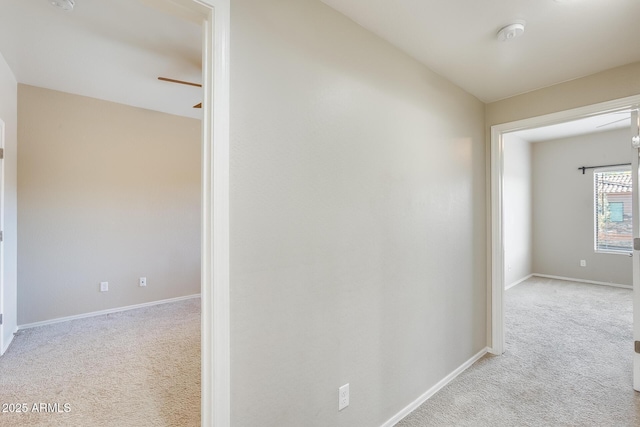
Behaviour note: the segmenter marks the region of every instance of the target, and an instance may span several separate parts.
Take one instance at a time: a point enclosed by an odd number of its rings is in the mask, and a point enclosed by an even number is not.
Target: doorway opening
[[[509,266],[505,261],[505,142],[510,134],[542,128],[548,129],[552,126],[561,126],[566,123],[589,118],[636,108],[640,102],[640,96],[635,96],[589,106],[493,126],[491,130],[491,259],[489,268],[491,273],[489,302],[491,319],[489,327],[490,337],[489,345],[491,354],[502,354],[505,350],[504,303],[504,294],[505,286],[512,284],[506,282],[505,271]],[[582,164],[576,166],[590,167]]]
[[[200,231],[202,323],[201,333],[202,351],[202,425],[226,426],[230,425],[229,384],[229,257],[228,253],[229,239],[229,164],[229,55],[230,0],[140,0],[145,3],[179,17],[194,20],[202,27],[202,74],[203,84],[201,146],[201,182]],[[127,43],[127,34],[121,31],[118,42]],[[3,294],[0,302],[5,310],[9,300]],[[96,69],[112,65],[108,60],[97,64]],[[93,25],[92,29],[103,30],[100,26]],[[156,42],[152,36],[148,43]],[[83,28],[91,25],[84,22]],[[6,340],[0,343],[6,346]]]

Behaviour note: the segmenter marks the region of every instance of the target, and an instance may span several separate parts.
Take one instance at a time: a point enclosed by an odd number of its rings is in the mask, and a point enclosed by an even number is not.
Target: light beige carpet
[[[0,359],[0,409],[9,412],[0,412],[0,426],[112,426],[116,427],[137,426],[200,426],[200,298],[183,301],[29,329],[19,332],[7,352]]]
[[[505,426],[640,426],[640,395],[632,390],[632,290],[539,278],[535,277],[505,292],[506,352],[501,356],[485,356],[397,425],[401,427],[446,426],[500,427]]]

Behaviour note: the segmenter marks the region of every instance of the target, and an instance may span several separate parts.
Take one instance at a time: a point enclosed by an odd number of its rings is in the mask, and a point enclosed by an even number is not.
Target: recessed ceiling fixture
[[[76,2],[73,0],[50,0],[50,4],[66,11],[72,11]]]
[[[522,21],[518,22],[515,22],[506,26],[502,28],[498,31],[497,36],[498,40],[503,41],[507,41],[512,40],[519,37],[524,33],[525,27],[525,23]]]

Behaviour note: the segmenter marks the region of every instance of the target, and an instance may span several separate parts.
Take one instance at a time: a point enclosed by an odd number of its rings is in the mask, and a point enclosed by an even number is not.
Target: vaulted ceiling
[[[637,0],[422,0],[321,0],[396,46],[483,101],[490,102],[595,73],[619,66],[640,61],[640,38],[637,34],[640,4]],[[525,21],[525,33],[519,38],[501,42],[495,36],[501,28],[516,21]]]
[[[637,35],[637,20],[640,15],[640,0],[321,0],[388,41],[485,102],[493,101],[640,60],[640,39]],[[51,7],[48,0],[0,0],[0,51],[21,83],[64,91],[190,117],[200,117],[201,112],[191,107],[202,100],[201,89],[158,81],[157,76],[201,82],[201,27],[196,23],[164,13],[156,7],[163,0],[76,0],[76,8],[70,13]],[[501,27],[515,21],[526,21],[526,30],[522,37],[504,42],[496,40],[496,33]]]

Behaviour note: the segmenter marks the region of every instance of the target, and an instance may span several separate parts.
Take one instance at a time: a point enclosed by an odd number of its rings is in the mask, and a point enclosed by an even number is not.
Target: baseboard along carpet
[[[7,352],[0,359],[0,426],[6,426],[195,426],[200,426],[201,367],[200,358],[200,298],[187,300],[38,327],[19,331]]]
[[[536,277],[533,277],[505,292],[506,352],[500,356],[487,355],[459,376],[397,425],[403,427],[444,426],[640,426],[640,395],[632,389],[632,365],[633,349],[632,326],[632,290]]]

